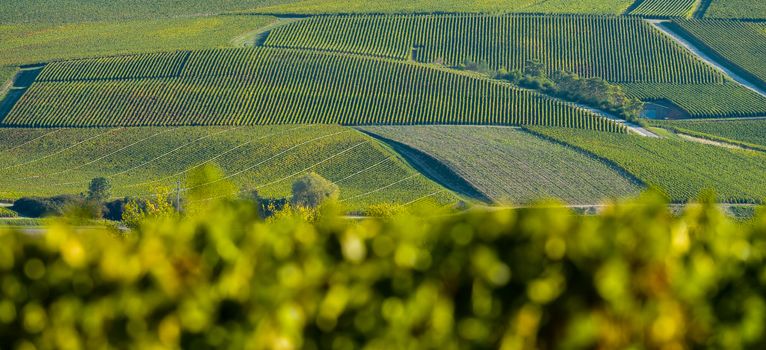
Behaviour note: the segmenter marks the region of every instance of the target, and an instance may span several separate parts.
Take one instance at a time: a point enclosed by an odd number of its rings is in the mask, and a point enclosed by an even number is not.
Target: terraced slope
[[[674,30],[691,37],[692,41],[708,47],[714,56],[736,67],[736,72],[762,86],[766,86],[766,43],[766,25],[759,23],[751,23],[736,21],[712,20],[677,20],[668,25]]]
[[[710,0],[711,2],[705,16],[707,18],[717,18],[762,19],[766,18],[766,2],[758,0]]]
[[[489,15],[431,15],[425,16],[325,16],[309,18],[275,29],[266,40],[265,46],[302,48],[349,52],[403,59],[413,58],[420,62],[436,62],[455,67],[466,60],[485,61],[493,68],[523,69],[527,60],[536,59],[545,64],[549,71],[560,69],[571,71],[587,77],[596,76],[612,82],[719,83],[724,80],[721,74],[705,64],[644,21],[636,18],[587,16]]]
[[[642,0],[640,4],[631,11],[629,14],[653,17],[689,17],[692,13],[695,7],[695,4],[701,0]]]
[[[544,1],[536,0],[478,0],[466,1],[444,0],[389,0],[385,1],[363,0],[301,0],[293,2],[251,10],[258,13],[307,14],[367,13],[414,13],[459,12],[503,13],[512,12],[537,13],[561,13],[612,14],[616,15],[624,12],[634,0],[548,0]]]
[[[608,198],[626,196],[638,192],[640,187],[630,176],[626,177],[605,164],[572,149],[540,138],[522,130],[504,127],[430,126],[403,127],[379,126],[362,129],[419,149],[445,164],[478,189],[499,203],[512,204],[526,204],[544,197],[555,197],[571,204],[597,204]]]
[[[219,127],[72,129],[0,129],[0,196],[7,198],[23,195],[48,195],[83,192],[91,178],[102,176],[110,178],[114,185],[114,196],[149,196],[156,186],[175,186],[176,179],[183,179],[188,169],[210,162],[220,164],[229,179],[244,191],[256,190],[263,196],[288,196],[293,180],[309,171],[315,171],[338,184],[341,189],[341,200],[356,210],[370,203],[389,202],[405,203],[422,198],[446,204],[456,200],[450,193],[413,170],[375,140],[353,129],[335,126],[304,126]]]
[[[664,191],[673,201],[684,201],[695,198],[704,189],[714,189],[720,200],[726,202],[753,202],[766,200],[766,154],[760,152],[739,150],[704,144],[674,138],[652,139],[629,135],[607,134],[598,134],[586,131],[556,128],[547,128],[533,127],[532,129],[562,142],[576,146],[613,161],[648,184]]]
[[[699,118],[716,117],[744,117],[766,115],[766,98],[748,89],[734,83],[716,84],[663,84],[640,83],[636,84],[622,84],[629,96],[646,101],[668,100],[688,112],[689,117]]]
[[[3,121],[5,125],[32,126],[132,126],[280,124],[295,123],[374,124],[540,124],[620,132],[625,129],[611,121],[574,106],[499,82],[426,65],[345,55],[275,49],[228,49],[190,52],[176,76],[157,79],[147,79],[178,65],[156,60],[154,55],[141,56],[147,69],[137,70],[138,63],[132,58],[122,65],[114,63],[123,59],[99,59],[57,63],[44,68],[39,81],[35,82]],[[139,76],[143,79],[111,79]],[[107,77],[106,80],[93,80],[94,77]]]
[[[707,134],[725,139],[757,145],[766,150],[766,118],[764,119],[726,120],[699,120],[667,121],[657,122],[659,126],[676,128],[684,132]]]

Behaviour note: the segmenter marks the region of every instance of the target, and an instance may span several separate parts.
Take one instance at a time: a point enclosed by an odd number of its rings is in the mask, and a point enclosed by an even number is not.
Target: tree
[[[292,187],[292,205],[298,207],[311,208],[315,208],[327,200],[335,200],[339,198],[340,192],[338,186],[316,173],[311,173],[302,177],[295,182]]]
[[[541,62],[537,60],[527,60],[525,63],[524,74],[531,77],[540,78],[548,78],[545,70],[545,65]]]
[[[111,196],[112,185],[109,179],[103,177],[99,177],[91,180],[88,189],[88,194],[87,199],[90,201],[100,202],[98,203],[104,202],[110,198]]]
[[[122,209],[122,220],[128,227],[138,227],[141,222],[148,219],[153,219],[172,216],[176,213],[171,203],[170,198],[172,192],[170,188],[164,187],[157,187],[154,191],[155,193],[150,199],[134,199],[129,201]]]

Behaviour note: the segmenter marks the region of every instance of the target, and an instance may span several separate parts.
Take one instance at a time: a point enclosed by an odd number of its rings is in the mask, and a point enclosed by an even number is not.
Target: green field
[[[439,160],[496,202],[504,204],[526,204],[545,197],[557,198],[571,204],[597,204],[608,198],[623,197],[639,192],[640,185],[601,162],[567,147],[547,141],[521,130],[505,127],[428,126],[406,127],[363,127],[363,129],[418,149]]]
[[[747,119],[745,120],[696,120],[668,121],[656,122],[658,126],[676,128],[682,131],[689,131],[692,133],[698,133],[705,134],[720,138],[759,146],[766,150],[766,119]]]
[[[503,13],[513,12],[532,13],[564,13],[571,14],[575,13],[598,14],[621,14],[630,6],[633,0],[549,0],[545,1],[535,0],[474,0],[470,1],[462,0],[391,0],[387,1],[357,0],[344,1],[338,0],[301,0],[280,5],[263,7],[252,11],[259,13],[310,14],[349,13],[413,13],[458,12]]]
[[[719,85],[713,84],[664,84],[639,83],[635,84],[622,84],[627,94],[632,97],[646,101],[669,100],[687,112],[690,117],[698,118],[717,117],[742,117],[766,115],[766,98],[751,90],[733,83],[727,83]]]
[[[196,18],[179,18],[156,20],[133,20],[129,21],[62,24],[0,24],[0,65],[14,65],[65,59],[187,49],[200,49],[226,47],[231,45],[232,40],[245,33],[253,31],[274,21],[274,17],[258,16],[216,16]]]
[[[745,77],[752,77],[762,86],[766,86],[766,46],[766,25],[759,23],[751,23],[735,21],[715,20],[676,20],[671,24],[671,28],[684,34],[690,34],[695,42],[700,42],[711,50],[713,54],[735,66],[736,70],[741,71]]]
[[[135,19],[161,19],[212,15],[224,12],[290,2],[291,0],[155,0],[148,1],[140,0],[4,0],[0,4],[0,24],[37,23],[49,24],[64,23],[106,21],[112,21],[116,22]]]
[[[36,195],[74,194],[84,192],[91,178],[103,176],[112,180],[115,196],[150,196],[156,186],[175,186],[176,180],[184,178],[187,171],[208,162],[220,165],[228,178],[243,191],[256,190],[263,196],[288,196],[293,180],[311,170],[339,184],[342,199],[351,209],[358,209],[372,203],[385,202],[405,203],[433,193],[439,193],[426,198],[446,204],[456,200],[450,193],[418,173],[401,161],[396,155],[373,139],[353,129],[335,126],[294,126],[235,127],[127,128],[101,129],[0,129],[0,196],[7,198]]]
[[[629,12],[631,15],[635,15],[653,17],[689,17],[697,6],[694,6],[702,0],[641,0],[639,5]]]
[[[705,17],[714,18],[735,18],[758,19],[762,19],[766,18],[766,2],[758,0],[710,0],[711,3],[706,13]]]
[[[304,48],[348,52],[404,59],[413,58],[421,62],[437,62],[453,67],[466,60],[485,61],[493,68],[523,69],[527,60],[535,59],[545,64],[549,72],[559,69],[574,72],[587,77],[600,77],[611,82],[646,82],[699,83],[722,82],[722,76],[640,19],[597,16],[546,16],[512,15],[496,16],[474,15],[440,15],[436,16],[335,16],[310,18],[274,29],[266,41],[265,46]]]
[[[569,104],[506,84],[473,75],[420,64],[352,56],[277,49],[230,49],[191,52],[180,65],[173,54],[165,61],[157,59],[157,55],[145,55],[128,59],[114,58],[55,63],[46,67],[41,74],[41,81],[34,83],[3,121],[5,125],[32,126],[156,126],[179,125],[239,125],[296,123],[385,124],[541,124],[621,132],[625,129],[611,121]],[[179,70],[177,76],[163,79],[135,79],[93,80],[94,77],[140,77],[149,78],[161,76],[175,69]],[[45,82],[47,76],[61,81]]]
[[[766,197],[766,154],[761,152],[738,150],[692,142],[674,138],[656,139],[629,135],[609,134],[567,129],[533,127],[531,129],[613,161],[649,185],[661,189],[674,201],[684,201],[695,198],[703,189],[714,189],[722,202],[742,202],[763,201]]]

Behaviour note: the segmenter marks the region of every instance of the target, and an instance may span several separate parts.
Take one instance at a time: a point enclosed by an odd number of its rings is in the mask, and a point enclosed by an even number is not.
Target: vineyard
[[[766,19],[766,2],[758,0],[710,0],[711,2],[705,17],[712,18],[757,19]]]
[[[0,25],[0,65],[14,65],[61,60],[144,53],[152,53],[164,51],[215,48],[229,46],[233,38],[273,22],[276,18],[265,16],[208,16],[210,17],[135,20],[114,22],[97,22],[62,24],[34,23],[7,25]],[[7,2],[12,0],[5,0],[0,4],[1,8]],[[4,15],[0,9],[0,16]]]
[[[647,84],[640,83],[636,84],[622,84],[629,96],[646,101],[668,100],[688,112],[689,116],[696,118],[719,117],[742,117],[766,115],[766,98],[744,87],[731,83],[727,83],[719,85],[709,84]]]
[[[48,64],[35,81],[41,82],[66,81],[111,80],[161,78],[174,77],[179,75],[182,68],[188,57],[189,52],[171,52],[167,53],[119,56],[89,59],[55,62]]]
[[[666,121],[656,122],[658,126],[676,128],[684,132],[689,131],[696,133],[707,134],[715,137],[759,146],[766,151],[766,120],[762,119],[749,119],[744,120],[695,120],[673,121]]]
[[[115,196],[150,196],[157,185],[175,188],[176,180],[183,179],[189,170],[207,163],[219,164],[229,180],[245,192],[256,189],[262,197],[283,197],[289,195],[292,182],[301,175],[313,170],[339,185],[342,201],[353,209],[360,209],[369,204],[385,202],[405,203],[422,198],[446,204],[455,201],[454,196],[401,162],[395,155],[372,139],[354,130],[336,126],[286,126],[81,129],[0,129],[0,185],[2,198],[14,198],[20,195],[41,195],[76,194],[82,192],[92,178],[104,176],[113,182]]]
[[[592,14],[622,14],[635,0],[549,0],[545,1],[533,0],[478,0],[466,1],[444,0],[390,0],[386,1],[364,0],[299,0],[273,6],[268,6],[245,12],[289,14],[385,13],[389,14],[412,13],[460,12],[487,13],[506,13],[510,12],[541,13]]]
[[[702,190],[709,189],[715,190],[721,201],[738,203],[747,202],[762,202],[766,196],[766,153],[731,149],[672,138],[652,139],[629,135],[608,134],[604,133],[597,134],[589,131],[554,128],[533,127],[530,129],[560,141],[583,149],[614,162],[646,183],[665,192],[671,200],[682,202],[695,198]]]
[[[145,1],[125,0],[118,1],[104,0],[38,0],[34,1],[26,0],[3,0],[0,4],[0,24],[14,24],[41,23],[48,24],[97,23],[116,23],[139,19],[161,19],[165,21],[173,21],[179,18],[187,18],[204,14],[208,15],[263,6],[268,6],[291,1],[289,0],[160,0]]]
[[[638,192],[640,185],[601,162],[569,148],[547,141],[523,131],[505,127],[476,127],[428,126],[406,127],[378,126],[363,129],[416,148],[438,159],[497,202],[509,204],[528,204],[543,197],[558,198],[570,204],[588,204],[599,203],[607,198],[624,197]]]
[[[712,50],[715,55],[739,68],[738,72],[747,77],[752,77],[762,86],[766,86],[766,66],[762,63],[766,61],[766,25],[758,23],[749,23],[736,21],[710,20],[695,21],[691,20],[675,20],[670,27],[684,35],[692,36],[692,40],[699,42]]]
[[[567,70],[586,77],[600,77],[611,82],[722,83],[723,76],[642,20],[635,18],[591,16],[479,15],[436,15],[431,16],[327,16],[313,17],[274,29],[266,40],[265,46],[313,49],[356,53],[403,59],[413,58],[417,61],[455,66],[467,60],[486,61],[492,68],[523,69],[527,60],[538,60],[546,65],[549,73],[555,70]]]
[[[636,15],[652,17],[689,17],[694,10],[695,6],[700,0],[643,0],[637,7],[630,12],[631,15]]]
[[[345,55],[274,49],[228,49],[190,52],[178,76],[160,79],[133,79],[91,80],[97,76],[157,75],[178,68],[176,54],[166,61],[157,60],[155,55],[133,56],[124,65],[114,65],[123,58],[97,59],[57,63],[43,69],[40,81],[35,82],[3,121],[4,125],[27,126],[126,126],[239,125],[302,123],[367,124],[501,124],[549,125],[617,132],[624,132],[623,126],[572,105],[499,82],[426,65]],[[54,78],[61,81],[45,81]]]

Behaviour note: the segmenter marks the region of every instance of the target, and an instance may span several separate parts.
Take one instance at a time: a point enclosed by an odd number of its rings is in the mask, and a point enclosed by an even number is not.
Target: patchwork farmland
[[[650,121],[624,113],[630,99],[647,102],[645,118],[747,118],[751,131],[726,131],[715,137],[745,144],[757,144],[762,116],[766,116],[766,96],[730,76],[731,71],[760,84],[762,24],[746,19],[698,19],[718,16],[723,2],[669,1],[484,2],[466,3],[443,1],[387,2],[306,0],[286,3],[276,1],[234,2],[202,16],[187,13],[213,5],[193,3],[183,11],[161,1],[150,16],[144,6],[117,22],[111,13],[81,5],[63,10],[51,22],[50,8],[39,5],[0,28],[0,71],[4,84],[0,118],[6,150],[0,150],[7,175],[1,182],[3,198],[79,193],[91,178],[104,176],[113,181],[116,195],[146,197],[156,185],[172,187],[199,163],[216,164],[243,193],[253,190],[270,197],[289,197],[291,179],[314,170],[333,182],[352,176],[340,183],[342,197],[356,209],[381,203],[405,204],[422,197],[437,203],[530,203],[539,197],[554,197],[574,205],[593,205],[652,186],[663,189],[673,201],[688,201],[704,188],[716,189],[724,202],[761,203],[764,194],[757,179],[763,174],[761,154],[700,143],[706,137],[684,138],[674,134],[683,129],[698,136],[711,131],[690,121]],[[679,166],[671,153],[694,154],[689,166]],[[577,99],[560,84],[570,84],[580,78]],[[477,190],[467,195],[452,187],[453,180]],[[412,153],[429,155],[426,165],[410,162]],[[82,22],[82,11],[93,11],[93,22]],[[671,32],[659,29],[656,18],[662,19]],[[692,49],[677,39],[676,33],[692,43]],[[341,133],[321,139],[322,131]],[[169,11],[176,11],[183,16],[169,19]],[[717,172],[719,180],[703,179]],[[392,147],[385,139],[408,148]]]
[[[766,0],[1,0],[0,5],[0,349],[606,349],[766,349]]]

